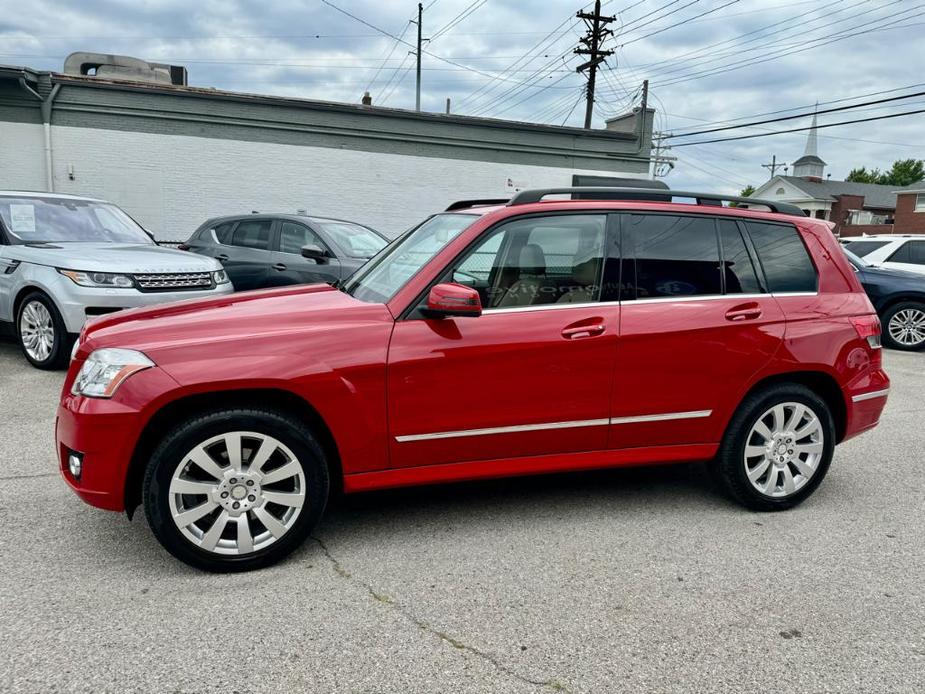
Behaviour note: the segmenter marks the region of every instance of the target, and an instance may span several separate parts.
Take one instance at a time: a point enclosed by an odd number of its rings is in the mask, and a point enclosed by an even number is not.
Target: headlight
[[[225,270],[217,270],[212,273],[213,281],[217,285],[229,282],[229,279]]]
[[[91,287],[101,287],[132,288],[135,284],[129,276],[118,274],[98,272],[89,272],[59,269],[58,272],[67,277],[80,286]]]
[[[91,353],[78,374],[71,389],[72,394],[100,398],[110,398],[125,380],[135,373],[156,366],[153,362],[141,352],[129,349],[103,348]]]

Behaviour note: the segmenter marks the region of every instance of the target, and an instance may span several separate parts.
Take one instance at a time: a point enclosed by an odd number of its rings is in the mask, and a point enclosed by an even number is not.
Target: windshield
[[[331,237],[337,245],[345,251],[349,256],[359,258],[371,258],[388,244],[387,240],[380,236],[369,228],[353,223],[337,221],[315,220],[314,224],[319,227]]]
[[[845,247],[850,249],[857,257],[863,257],[888,244],[891,241],[882,241],[871,240],[867,241],[849,241],[845,243]]]
[[[382,254],[355,273],[345,284],[344,291],[362,301],[381,303],[389,301],[407,281],[413,277],[422,267],[475,220],[478,216],[461,214],[440,214],[430,218],[392,243]]]
[[[151,237],[123,211],[112,204],[78,199],[30,197],[0,197],[0,216],[14,244],[56,242],[93,242],[133,244],[153,244]]]
[[[866,267],[872,265],[870,262],[863,259],[847,248],[843,246],[843,249],[849,260],[853,264],[857,267]]]

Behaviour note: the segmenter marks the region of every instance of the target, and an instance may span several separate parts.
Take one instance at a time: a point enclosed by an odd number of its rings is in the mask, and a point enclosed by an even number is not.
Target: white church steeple
[[[814,113],[803,156],[793,162],[793,176],[822,181],[824,168],[826,164],[818,155],[817,115]]]

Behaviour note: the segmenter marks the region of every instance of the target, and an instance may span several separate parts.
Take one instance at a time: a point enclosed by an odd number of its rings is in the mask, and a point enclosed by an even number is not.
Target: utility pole
[[[590,128],[591,124],[594,100],[597,66],[605,61],[606,57],[613,54],[613,50],[601,50],[601,45],[604,39],[614,33],[605,27],[615,20],[615,16],[604,16],[600,15],[601,5],[600,0],[596,0],[593,14],[577,11],[576,16],[584,21],[587,27],[587,32],[585,36],[579,39],[581,46],[573,51],[576,55],[588,55],[588,60],[577,67],[576,72],[588,71],[588,83],[586,89],[586,110],[584,128]]]
[[[673,156],[669,156],[663,153],[671,151],[671,146],[664,144],[665,140],[671,137],[671,133],[658,132],[653,133],[654,149],[654,153],[652,157],[653,171],[652,169],[653,178],[666,177],[674,167],[674,162],[678,159]]]
[[[421,72],[422,50],[422,19],[423,5],[419,1],[418,5],[417,36],[416,67],[416,111],[421,111]]]
[[[776,155],[773,155],[771,163],[761,165],[762,167],[770,170],[772,179],[776,174],[776,170],[779,168],[787,167],[786,163],[777,164],[776,159]]]

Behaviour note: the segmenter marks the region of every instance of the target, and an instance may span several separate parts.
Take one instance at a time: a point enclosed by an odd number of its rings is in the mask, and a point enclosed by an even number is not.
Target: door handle
[[[221,254],[214,257],[221,262],[227,261],[228,260],[228,256],[223,254]]]
[[[285,264],[281,263],[276,263],[278,264],[273,265],[273,269],[274,269],[278,271],[284,271],[288,268]]]
[[[567,327],[562,330],[561,335],[567,339],[578,339],[591,337],[602,334],[605,330],[605,325],[601,324],[594,324],[592,325]]]
[[[726,320],[737,322],[748,320],[753,320],[759,318],[762,314],[760,307],[756,305],[752,306],[731,309],[725,313]]]

